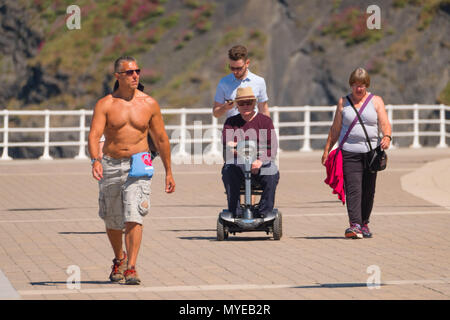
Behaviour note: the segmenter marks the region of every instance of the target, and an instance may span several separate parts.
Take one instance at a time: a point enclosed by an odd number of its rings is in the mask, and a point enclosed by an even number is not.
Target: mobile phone
[[[234,101],[230,99],[225,99],[225,102],[227,103],[231,103]]]

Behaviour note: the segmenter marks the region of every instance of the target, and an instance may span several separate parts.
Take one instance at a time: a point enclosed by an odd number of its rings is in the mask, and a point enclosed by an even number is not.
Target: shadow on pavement
[[[220,242],[224,242],[243,241],[264,241],[271,240],[273,239],[269,236],[265,237],[238,237],[230,236],[229,238]],[[184,240],[204,240],[217,241],[217,240],[216,236],[212,237],[192,236],[190,237],[178,237],[179,239]]]
[[[106,234],[106,232],[105,231],[99,232],[101,231],[93,232],[73,232],[67,231],[69,232],[59,232],[59,234],[73,234],[77,235],[90,234]]]
[[[171,230],[162,230],[160,231],[175,232],[204,232],[202,231],[209,232],[214,232],[217,230],[215,229],[175,229]]]
[[[23,211],[27,212],[34,211],[49,211],[62,210],[66,210],[70,208],[10,208],[12,209],[7,209],[7,211],[17,212],[21,212]]]
[[[290,238],[295,239],[299,239],[316,240],[333,239],[343,239],[347,240],[348,239],[343,236],[342,237],[336,236],[308,236],[304,237],[290,237]]]
[[[68,283],[65,281],[43,281],[41,282],[30,282],[31,285],[36,286],[51,286],[64,285]],[[83,284],[112,284],[112,282],[110,281],[81,281],[78,283]]]
[[[291,288],[304,289],[323,288],[355,288],[360,287],[362,288],[371,286],[371,284],[363,283],[326,283],[322,284],[312,285],[300,286],[296,286]],[[383,286],[386,284],[377,284],[377,286]]]

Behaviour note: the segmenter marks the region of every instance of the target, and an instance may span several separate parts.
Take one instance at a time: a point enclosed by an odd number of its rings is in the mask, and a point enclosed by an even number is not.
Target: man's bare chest
[[[143,103],[124,103],[118,104],[119,103],[111,105],[109,109],[106,116],[107,116],[106,127],[118,129],[125,126],[131,126],[137,129],[145,129],[148,125],[151,115],[151,111],[149,106]]]

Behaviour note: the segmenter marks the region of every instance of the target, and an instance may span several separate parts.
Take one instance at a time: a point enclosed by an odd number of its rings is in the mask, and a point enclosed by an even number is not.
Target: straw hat
[[[256,98],[251,87],[241,87],[237,89],[236,98],[235,96],[235,101],[246,100],[256,100]]]

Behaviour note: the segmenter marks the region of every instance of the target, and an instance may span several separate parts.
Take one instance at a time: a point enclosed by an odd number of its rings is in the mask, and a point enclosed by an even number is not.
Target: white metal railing
[[[38,159],[51,160],[50,147],[78,146],[78,153],[75,159],[86,159],[87,134],[89,130],[87,118],[92,116],[93,110],[81,110],[62,111],[44,110],[0,110],[0,115],[3,119],[3,125],[0,129],[3,139],[0,145],[3,149],[0,160],[12,160],[8,153],[10,147],[43,147],[43,155]],[[221,130],[223,125],[218,122],[217,118],[213,117],[211,108],[186,108],[174,109],[169,108],[161,110],[163,115],[180,115],[178,124],[167,124],[166,129],[169,133],[170,141],[173,146],[172,151],[175,157],[191,156],[191,145],[209,143],[209,148],[207,153],[213,157],[222,157],[221,142]],[[438,148],[447,148],[446,138],[450,138],[450,119],[447,115],[450,111],[450,106],[442,105],[415,105],[386,105],[388,116],[393,127],[394,140],[400,137],[412,137],[411,148],[421,148],[420,137],[428,137],[433,136],[439,138]],[[299,151],[307,152],[312,150],[311,140],[326,140],[336,106],[275,106],[269,108],[280,143],[284,141],[296,141],[303,142]],[[44,117],[44,127],[10,127],[10,118],[20,116]],[[51,116],[69,116],[78,117],[78,127],[51,127]],[[10,139],[10,134],[19,133],[44,133],[43,141],[15,141]],[[50,134],[56,132],[67,132],[78,133],[78,140],[66,141],[51,141]],[[286,113],[295,113],[303,115],[303,121],[282,121],[280,116]],[[412,112],[412,117],[405,119],[394,118],[394,111]],[[285,128],[297,129],[303,127],[303,134],[279,134]],[[188,115],[206,117],[207,123],[187,120]],[[420,130],[420,125],[438,125],[439,131]],[[323,112],[329,120],[323,121],[312,121],[313,116]],[[396,126],[412,125],[412,130],[396,130]],[[420,111],[428,111],[428,118],[420,118]],[[311,129],[322,127],[322,133],[312,133]],[[429,114],[437,115],[429,119]],[[194,137],[189,133],[194,129]]]

